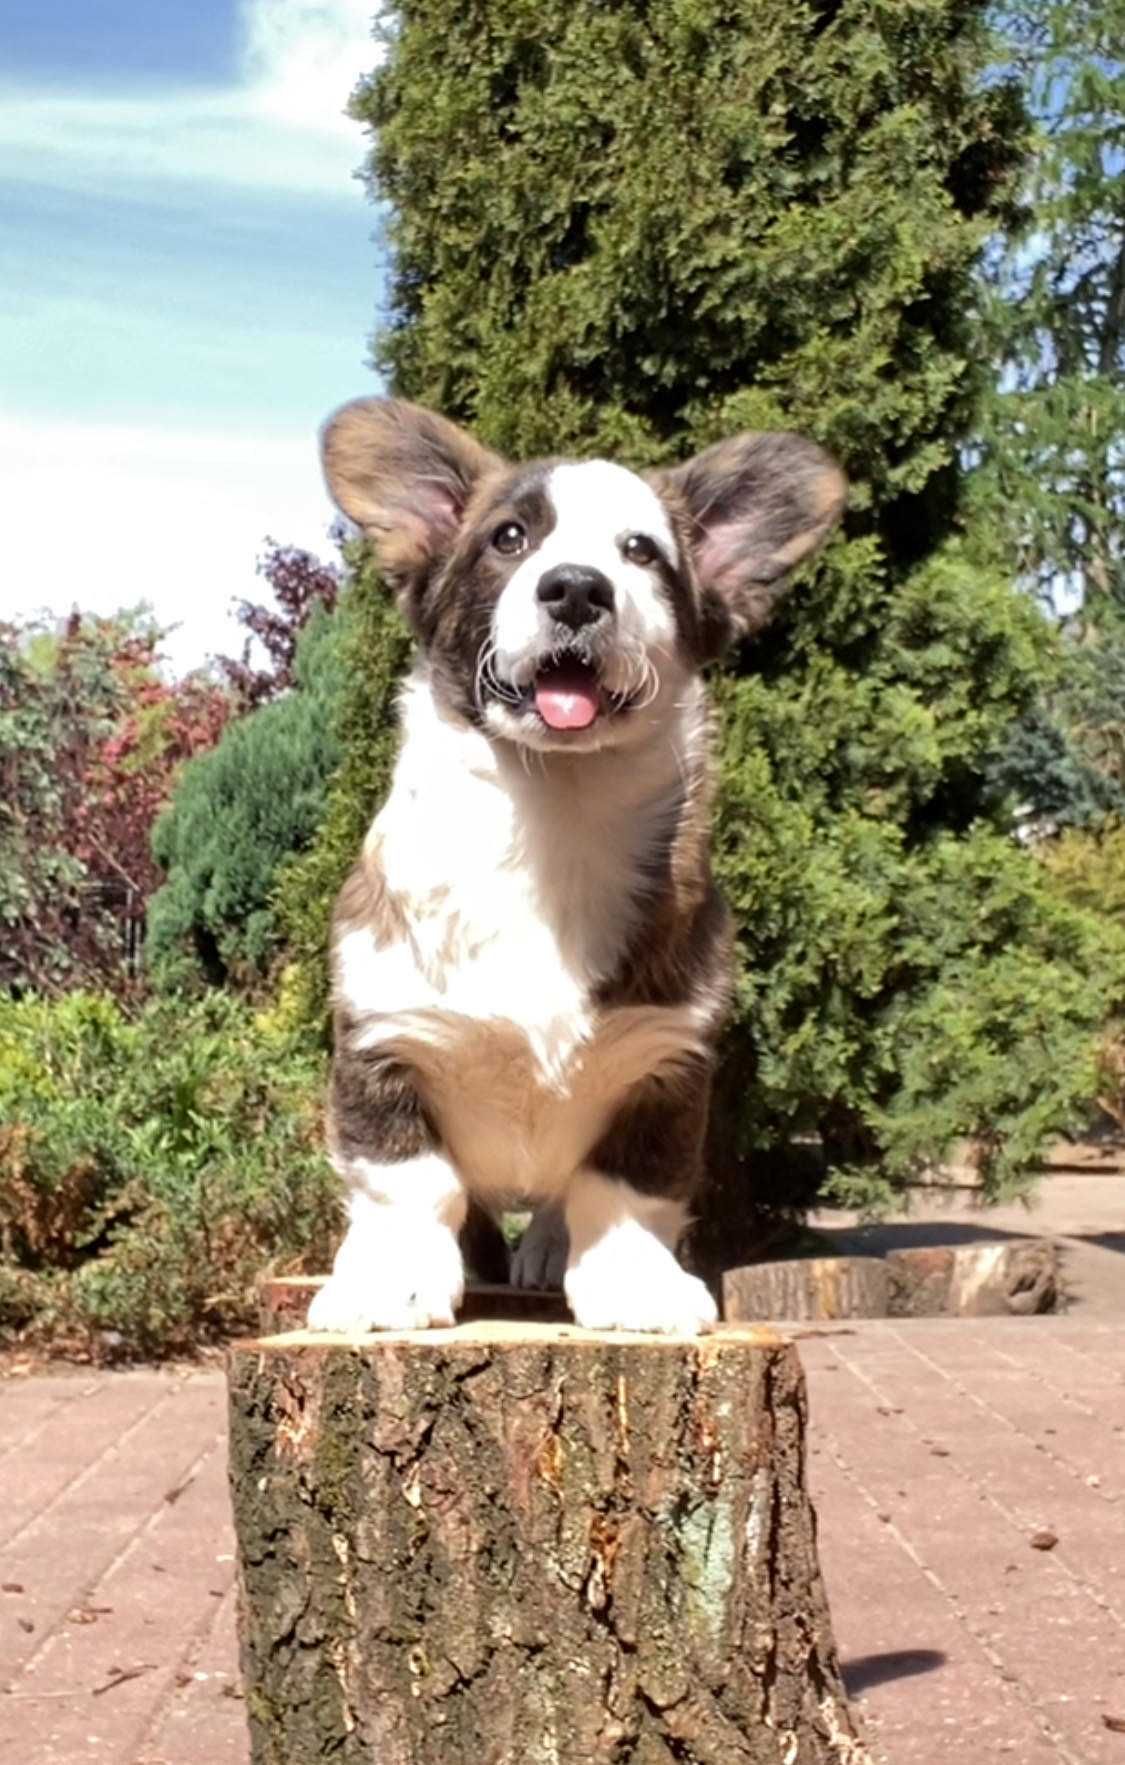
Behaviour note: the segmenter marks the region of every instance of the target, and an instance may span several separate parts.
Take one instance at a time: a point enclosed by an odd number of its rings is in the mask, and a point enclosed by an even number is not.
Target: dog
[[[709,866],[710,720],[702,668],[767,620],[791,572],[825,539],[845,504],[844,476],[819,446],[789,433],[741,434],[682,464],[643,476],[607,460],[550,459],[513,467],[442,416],[399,400],[367,398],[343,406],[323,428],[326,485],[340,510],[371,540],[381,572],[418,642],[418,659],[400,691],[400,746],[390,790],[336,903],[332,940],[334,1047],[328,1116],[330,1154],[349,1191],[347,1234],[307,1319],[314,1330],[412,1329],[452,1324],[464,1288],[462,1233],[515,1202],[536,1209],[513,1265],[517,1285],[562,1284],[577,1324],[593,1329],[698,1333],[717,1319],[712,1295],[676,1258],[701,1177],[712,1070],[731,985],[732,925]]]

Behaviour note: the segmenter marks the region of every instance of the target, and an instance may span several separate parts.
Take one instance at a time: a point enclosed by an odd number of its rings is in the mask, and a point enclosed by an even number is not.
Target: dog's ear
[[[425,572],[452,544],[474,486],[483,474],[500,465],[498,458],[450,421],[419,406],[395,399],[363,398],[341,407],[324,425],[320,442],[327,487],[340,510],[373,541],[381,569],[392,587],[402,588]]]
[[[682,519],[703,595],[705,623],[716,653],[726,643],[755,633],[767,622],[784,591],[788,575],[822,543],[841,514],[846,498],[846,481],[839,467],[817,444],[791,433],[744,433],[714,445],[682,465],[655,474],[656,487]]]

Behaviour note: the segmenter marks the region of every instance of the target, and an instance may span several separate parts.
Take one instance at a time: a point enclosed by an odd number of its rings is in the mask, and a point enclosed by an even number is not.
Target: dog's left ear
[[[817,444],[791,433],[745,433],[716,444],[680,466],[655,474],[656,488],[686,522],[686,535],[704,598],[704,619],[716,654],[727,643],[755,633],[768,621],[792,571],[818,548],[841,515],[846,499],[846,481],[840,468]]]

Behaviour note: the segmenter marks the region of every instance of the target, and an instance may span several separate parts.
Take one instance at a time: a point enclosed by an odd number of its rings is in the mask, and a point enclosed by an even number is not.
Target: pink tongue
[[[590,670],[580,663],[561,662],[553,666],[536,681],[534,696],[536,709],[549,727],[560,730],[586,728],[594,722],[599,712],[599,696],[596,682]]]

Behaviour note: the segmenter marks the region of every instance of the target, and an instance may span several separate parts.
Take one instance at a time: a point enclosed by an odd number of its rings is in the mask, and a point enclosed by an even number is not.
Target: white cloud
[[[254,572],[266,536],[331,556],[326,533],[334,515],[321,481],[314,434],[297,431],[269,436],[90,424],[20,423],[0,419],[0,510],[5,542],[4,578],[0,588],[0,614],[21,617],[47,608],[56,618],[76,606],[103,614],[147,600],[163,624],[178,626],[166,648],[173,670],[183,672],[214,652],[237,652],[242,636],[229,611],[234,598],[267,598],[268,590]]]
[[[343,114],[356,82],[375,67],[380,50],[372,39],[372,0],[244,0],[241,12],[243,47],[239,82],[215,91],[173,90],[150,95],[98,97],[0,86],[0,175],[26,182],[94,193],[111,187],[117,196],[150,194],[153,181],[205,181],[356,199],[352,176],[363,155],[363,131]]]
[[[264,114],[284,122],[318,131],[334,130],[354,139],[354,125],[343,114],[345,104],[358,79],[375,64],[377,50],[372,40],[375,0],[247,0],[242,13],[245,70],[256,107]]]

